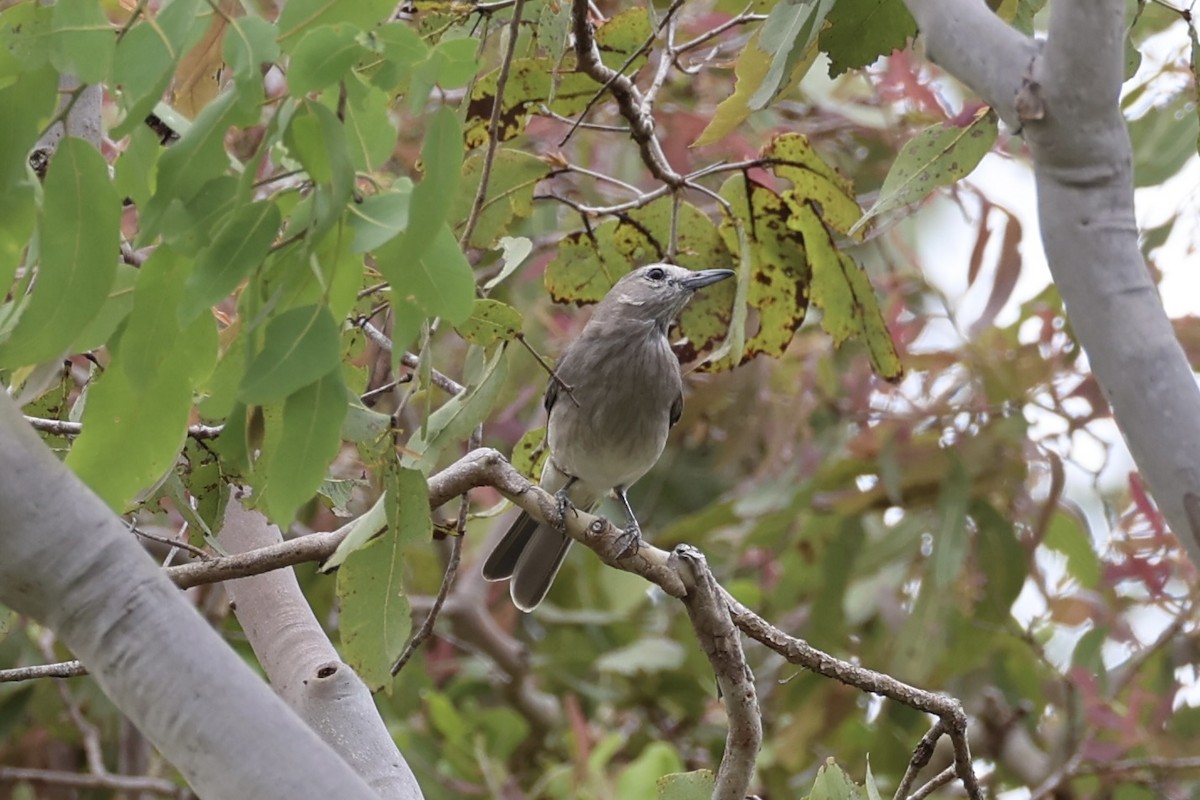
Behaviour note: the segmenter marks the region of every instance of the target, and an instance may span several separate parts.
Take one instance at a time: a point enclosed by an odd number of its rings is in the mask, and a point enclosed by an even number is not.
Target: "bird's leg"
[[[571,475],[564,486],[555,493],[556,507],[558,518],[556,527],[561,531],[565,533],[566,527],[567,513],[568,509],[573,508],[568,492],[577,479]]]
[[[619,558],[625,558],[637,554],[641,541],[640,526],[632,509],[627,497],[625,487],[619,486],[614,488],[614,492],[626,511],[628,522],[627,526],[617,540],[621,545]]]

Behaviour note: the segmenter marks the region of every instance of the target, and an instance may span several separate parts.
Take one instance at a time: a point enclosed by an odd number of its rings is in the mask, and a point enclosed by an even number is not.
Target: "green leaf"
[[[33,364],[60,358],[79,330],[100,312],[114,280],[119,253],[120,202],[110,180],[106,161],[91,145],[80,139],[64,138],[55,152],[45,181],[43,209],[39,221],[40,265],[32,296],[9,340],[0,347],[0,363],[11,365]]]
[[[171,356],[179,346],[179,338],[182,332],[177,308],[185,296],[183,281],[188,264],[169,248],[164,246],[155,250],[138,271],[133,300],[133,309],[120,341],[118,364],[125,372],[131,386],[147,387],[153,384],[163,362]]]
[[[1152,108],[1140,117],[1128,123],[1129,133],[1133,150],[1134,179],[1136,188],[1158,186],[1178,173],[1197,153],[1197,137],[1200,132],[1194,98],[1182,93],[1177,99],[1163,106]]]
[[[446,221],[457,190],[463,157],[462,132],[454,112],[449,107],[441,106],[431,117],[422,147],[421,156],[425,173],[421,182],[414,187],[410,215],[410,224],[401,240],[405,259],[414,260],[422,257],[433,244]]]
[[[282,216],[275,204],[269,201],[260,201],[243,205],[235,210],[216,235],[210,245],[199,253],[193,270],[186,280],[186,298],[179,310],[182,322],[189,321],[230,294],[241,280],[262,264],[279,230]]]
[[[428,491],[424,476],[418,472],[402,469],[390,473],[387,479],[388,506],[388,530],[378,539],[348,555],[338,572],[337,590],[341,603],[340,629],[344,656],[373,691],[383,686],[390,680],[390,666],[398,656],[407,640],[411,625],[408,604],[402,590],[402,574],[405,564],[404,551],[414,544],[428,541],[432,531]]]
[[[532,241],[525,237],[515,237],[503,236],[498,242],[503,251],[502,255],[503,265],[502,270],[484,284],[484,289],[491,290],[512,274],[528,257],[532,253],[533,247]]]
[[[861,790],[836,763],[833,758],[828,758],[825,764],[818,771],[813,788],[808,800],[861,800],[862,794]]]
[[[902,0],[838,0],[827,16],[828,27],[820,33],[819,47],[828,54],[830,60],[829,75],[835,77],[849,70],[870,66],[880,57],[905,47],[908,39],[916,36],[916,25]]]
[[[990,108],[981,107],[967,124],[939,123],[923,131],[904,145],[885,179],[876,203],[853,226],[851,233],[857,232],[872,218],[921,200],[940,187],[950,185],[969,174],[990,150],[997,137],[997,117]]]
[[[715,783],[715,774],[710,770],[702,769],[690,772],[665,775],[656,782],[656,800],[707,800],[711,797]]]
[[[92,0],[56,0],[53,10],[49,43],[51,63],[63,73],[73,75],[85,84],[99,83],[105,80],[112,62],[116,46],[115,30],[105,15],[100,5]]]
[[[146,369],[147,365],[123,364],[124,359],[139,359],[148,351],[143,342],[129,349],[119,348],[110,367],[89,388],[82,418],[83,430],[67,457],[67,463],[113,510],[123,513],[138,494],[150,490],[175,464],[186,437],[192,406],[192,388],[201,373],[215,361],[217,342],[215,323],[212,318],[202,318],[185,330],[173,333],[173,345],[154,371]],[[128,328],[136,332],[163,332],[176,315],[170,312],[164,318],[153,297],[136,297]],[[151,273],[145,286],[166,285],[172,278]],[[149,382],[133,383],[130,374],[149,375]]]
[[[279,58],[278,31],[275,25],[257,16],[228,17],[229,28],[224,37],[223,46],[224,59],[239,85],[244,82],[261,81],[261,65],[275,62]]]
[[[180,140],[166,150],[160,158],[155,192],[144,210],[139,241],[148,242],[156,235],[163,215],[174,199],[186,203],[193,199],[210,180],[226,172],[231,162],[223,144],[225,136],[230,127],[248,124],[256,119],[259,112],[257,106],[244,106],[239,103],[238,92],[226,91],[208,104]]]
[[[51,28],[52,5],[37,3],[15,3],[0,11],[0,77],[5,78],[0,83],[6,87],[12,85],[11,77],[22,76],[17,83],[22,83],[36,72],[44,72],[49,58],[46,39]],[[56,97],[45,98],[53,107]],[[57,84],[57,70],[49,69],[54,75]],[[12,121],[4,118],[3,123],[8,124]]]
[[[53,68],[24,72],[19,79],[0,89],[0,187],[5,189],[26,178],[28,168],[27,159],[30,150],[37,140],[40,131],[53,115],[57,96],[57,73]]]
[[[340,430],[348,407],[347,396],[339,369],[334,369],[318,380],[291,394],[284,404],[282,415],[282,435],[265,439],[274,445],[264,449],[256,468],[256,482],[260,500],[275,523],[285,528],[290,524],[299,508],[314,496],[325,478],[328,467],[338,452],[341,444]]]
[[[597,670],[628,676],[640,674],[673,671],[681,668],[685,660],[685,651],[679,643],[669,638],[648,636],[623,647],[611,650],[598,657],[594,665]]]
[[[755,109],[751,105],[751,99],[760,89],[769,72],[772,59],[759,45],[762,28],[755,31],[742,49],[734,68],[736,82],[733,94],[718,104],[712,118],[692,146],[697,147],[715,143],[739,128]],[[809,70],[819,54],[818,48],[813,43],[793,65],[785,86],[780,89],[780,95],[789,87],[798,83]]]
[[[835,4],[833,0],[780,0],[768,14],[760,29],[758,46],[761,51],[771,57],[771,63],[761,83],[748,102],[751,109],[756,110],[766,107],[786,85],[785,80],[805,57],[821,30],[827,15]]]
[[[367,29],[387,19],[396,6],[392,0],[356,0],[352,3],[341,0],[289,0],[283,7],[277,22],[280,32],[279,40],[285,52],[291,52],[303,38],[306,33],[318,27],[346,23],[362,29]]]
[[[498,342],[512,340],[521,332],[523,321],[520,313],[507,304],[492,299],[476,299],[470,318],[456,326],[456,331],[465,339],[473,344],[488,347]]]
[[[406,244],[406,236],[395,237],[376,253],[376,266],[392,286],[393,303],[411,303],[427,316],[441,316],[452,324],[460,324],[469,317],[473,308],[475,284],[472,270],[450,229],[443,224],[431,244],[420,258],[412,258]],[[414,214],[410,214],[409,231],[416,222]],[[412,209],[417,208],[415,195]]]
[[[488,189],[469,244],[481,248],[491,248],[505,234],[510,231],[516,220],[527,218],[532,214],[534,188],[550,171],[549,164],[532,154],[508,148],[496,150],[488,185]],[[480,182],[483,159],[483,155],[474,155],[463,164],[462,179],[450,218],[464,225],[470,212]]]
[[[135,127],[131,135],[129,144],[117,159],[115,166],[116,176],[115,183],[118,193],[132,200],[139,207],[146,203],[154,190],[155,172],[158,160],[163,150],[157,135],[146,125]]]
[[[93,350],[106,344],[133,308],[134,288],[140,269],[123,263],[118,263],[115,278],[101,309],[95,317],[79,331],[68,348],[68,352],[81,353]]]
[[[483,367],[481,375],[475,380],[471,381],[465,391],[453,397],[431,414],[422,428],[413,434],[406,446],[408,452],[402,460],[403,466],[427,472],[432,469],[442,450],[449,445],[466,440],[475,427],[491,413],[507,376],[507,361],[504,347],[499,347]]]
[[[388,112],[388,96],[379,90],[369,89],[358,100],[352,99],[347,103],[345,111],[345,132],[352,164],[356,170],[367,172],[381,167],[391,156],[396,143],[397,131]]]
[[[174,73],[176,65],[186,50],[193,28],[205,17],[200,14],[201,0],[168,0],[151,20],[142,17],[117,43],[113,64],[113,83],[121,89],[121,104],[125,111],[124,120],[112,132],[112,138],[118,139],[130,133],[135,126],[143,124],[145,117],[162,97]]]
[[[387,509],[389,501],[388,493],[395,490],[390,485],[370,508],[359,516],[337,530],[343,535],[334,553],[319,567],[322,572],[332,571],[342,564],[348,556],[362,548],[388,526]]]
[[[285,141],[314,181],[318,183],[318,190],[314,197],[313,216],[309,223],[311,230],[308,236],[317,239],[339,219],[353,192],[354,173],[343,127],[333,112],[320,103],[305,100],[291,120],[285,133]]]
[[[373,692],[387,685],[390,678],[390,666],[400,654],[411,632],[411,618],[410,605],[402,589],[401,576],[405,560],[397,532],[389,530],[382,536],[349,557],[337,572],[336,588],[340,603],[339,627],[341,640],[340,653]]]
[[[479,71],[476,56],[479,46],[475,38],[466,37],[455,39],[442,39],[429,55],[434,67],[435,82],[444,89],[455,89],[467,86]]]
[[[300,97],[312,92],[316,92],[347,78],[351,68],[368,53],[357,40],[361,33],[359,28],[345,23],[318,27],[306,33],[292,52],[287,73],[288,90],[293,96]]]
[[[1060,509],[1055,512],[1043,540],[1042,545],[1065,556],[1067,560],[1067,568],[1072,577],[1085,589],[1096,589],[1099,585],[1102,567],[1085,524],[1075,515]]]
[[[352,251],[358,253],[375,250],[404,231],[408,224],[412,185],[407,179],[400,179],[392,189],[366,198],[361,202],[349,206],[349,226],[353,233]]]
[[[646,797],[650,786],[667,774],[681,770],[684,766],[682,759],[674,747],[666,742],[652,740],[633,761],[621,771],[617,781],[616,796],[624,798]]]
[[[952,458],[950,469],[943,479],[937,501],[938,528],[934,538],[932,556],[929,563],[929,574],[932,579],[931,590],[939,594],[948,591],[961,575],[970,543],[970,538],[966,523],[966,513],[970,498],[970,479],[958,458]]]
[[[310,305],[291,309],[272,319],[267,325],[263,348],[250,362],[241,385],[239,399],[249,405],[259,405],[284,399],[297,390],[315,381],[338,366],[340,343],[338,325],[325,306]]]

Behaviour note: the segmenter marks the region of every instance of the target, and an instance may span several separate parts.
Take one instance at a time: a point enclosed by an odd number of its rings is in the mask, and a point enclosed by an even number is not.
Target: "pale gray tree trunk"
[[[1163,308],[1158,291],[1139,250],[1134,211],[1132,156],[1128,132],[1118,104],[1124,66],[1125,0],[1051,0],[1049,28],[1044,43],[1025,36],[999,20],[981,0],[906,0],[925,40],[928,57],[977,92],[1011,127],[1020,129],[1029,144],[1035,171],[1042,238],[1051,273],[1064,301],[1072,325],[1137,464],[1165,518],[1196,564],[1200,565],[1200,388]]]
[[[48,450],[5,392],[0,391],[0,602],[50,628],[88,668],[103,690],[182,774],[201,797],[212,800],[376,798],[369,786],[244,663],[187,601],[131,535],[125,524]]]

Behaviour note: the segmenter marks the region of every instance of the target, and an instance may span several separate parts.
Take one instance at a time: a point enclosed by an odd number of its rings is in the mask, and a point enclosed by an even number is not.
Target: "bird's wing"
[[[557,398],[559,387],[559,380],[552,374],[545,393],[543,403],[545,410],[549,414]]]
[[[683,408],[683,396],[681,391],[680,393],[670,407],[670,412],[669,421],[671,428],[677,423],[681,416]]]

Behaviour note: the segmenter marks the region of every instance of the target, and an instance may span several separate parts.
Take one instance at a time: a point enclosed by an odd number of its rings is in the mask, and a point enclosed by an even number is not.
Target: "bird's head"
[[[652,321],[664,331],[684,307],[698,289],[733,276],[735,271],[728,269],[713,269],[694,271],[672,264],[651,264],[634,270],[622,277],[612,288],[603,300],[596,313],[619,318]]]

